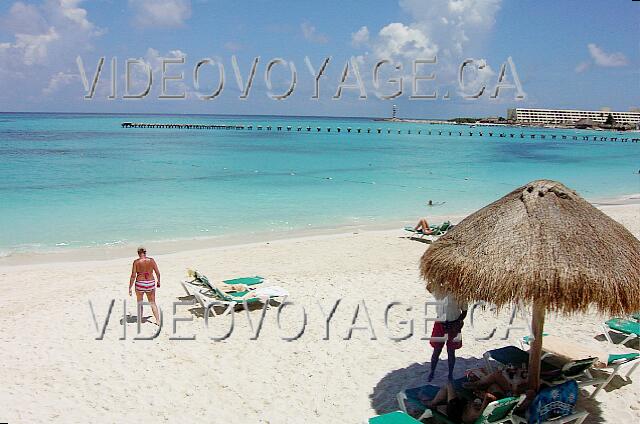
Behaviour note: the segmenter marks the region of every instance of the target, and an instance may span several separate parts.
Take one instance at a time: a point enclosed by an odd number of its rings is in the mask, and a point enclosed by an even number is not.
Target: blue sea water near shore
[[[368,119],[245,116],[17,114],[0,114],[0,255],[36,251],[54,251],[73,248],[228,235],[367,225],[423,216],[469,213],[533,179],[544,178],[559,180],[588,198],[608,197],[640,192],[640,143],[632,143],[561,140],[560,135],[588,134],[611,137],[612,133],[532,128],[472,128],[452,125],[379,122]],[[120,124],[125,121],[137,122],[254,125],[254,130],[121,129]],[[498,133],[557,134],[557,139],[499,138]],[[356,128],[383,128],[382,134],[356,133]],[[296,131],[297,126],[314,128],[312,132]],[[437,206],[426,207],[427,200],[433,200]],[[481,129],[485,137],[476,136]]]

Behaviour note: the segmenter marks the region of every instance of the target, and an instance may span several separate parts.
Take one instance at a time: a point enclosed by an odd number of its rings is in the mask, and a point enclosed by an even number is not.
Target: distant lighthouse
[[[397,117],[398,108],[397,105],[394,104],[392,107],[392,119],[396,119]]]

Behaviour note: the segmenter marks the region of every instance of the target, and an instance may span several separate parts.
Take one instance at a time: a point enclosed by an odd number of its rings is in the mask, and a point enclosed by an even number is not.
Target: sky
[[[397,104],[400,117],[429,118],[506,115],[507,107],[527,107],[628,110],[640,106],[640,1],[624,0],[601,1],[481,0],[298,1],[144,0],[3,0],[0,4],[0,112],[45,112],[254,114],[332,116],[390,116],[392,105]],[[147,63],[153,77],[149,93],[142,99],[126,99],[126,60],[135,58]],[[143,93],[148,76],[140,63],[131,65],[129,94]],[[167,80],[166,94],[185,94],[185,99],[161,99],[163,57],[185,62],[165,65],[165,76],[182,76],[182,80]],[[87,92],[76,58],[81,57],[87,82],[90,88],[101,56],[106,59],[91,99],[84,99]],[[315,74],[327,57],[331,58],[318,82],[320,92],[315,97],[316,79],[306,62],[307,57]],[[258,57],[255,76],[245,99],[240,99],[255,58]],[[415,78],[430,75],[433,79],[417,79],[415,95],[436,95],[436,99],[412,98]],[[113,57],[116,61],[116,77],[110,72]],[[115,99],[108,98],[115,82]],[[402,80],[402,94],[398,94],[398,80]],[[414,60],[432,61],[414,66]],[[194,81],[194,70],[198,69],[198,85]],[[504,87],[492,98],[499,83]],[[342,84],[340,99],[334,98]],[[218,91],[222,71],[224,83]]]

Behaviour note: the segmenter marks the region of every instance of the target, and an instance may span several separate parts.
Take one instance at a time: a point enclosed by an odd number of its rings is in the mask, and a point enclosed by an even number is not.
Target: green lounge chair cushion
[[[249,292],[247,291],[236,292],[226,293],[222,292],[216,289],[216,294],[224,300],[229,301],[241,302],[245,301],[248,303],[256,302],[260,300],[259,298],[253,297],[243,299],[243,297]]]
[[[228,297],[232,298],[239,302],[243,301],[242,297],[248,293],[250,292],[246,291],[242,291],[244,292],[239,292],[225,293]],[[250,297],[245,299],[243,299],[250,303],[252,302],[256,302],[261,299],[259,299],[256,297]]]
[[[486,409],[474,422],[474,424],[484,424],[488,423],[499,422],[509,416],[518,404],[520,398],[514,397],[507,397],[496,401],[489,405],[496,405],[488,415]],[[434,419],[438,422],[446,424],[461,424],[450,419],[444,414],[434,409],[432,411]],[[491,407],[488,405],[487,409]]]
[[[197,273],[196,276],[218,297],[222,300],[226,301],[230,301],[241,302],[245,301],[248,303],[256,302],[261,300],[257,298],[253,298],[241,299],[244,295],[246,295],[248,291],[237,292],[233,292],[229,293],[223,292],[209,282],[207,277],[201,274]],[[261,278],[259,277],[246,277],[249,278]]]
[[[626,354],[609,354],[608,359],[608,363],[609,365],[615,362],[628,362],[637,358],[640,357],[640,353],[630,353]]]
[[[254,276],[256,277],[244,277],[227,280],[223,280],[223,284],[224,283],[229,285],[242,284],[249,286],[262,283],[264,280],[264,278],[259,276]]]
[[[452,224],[448,221],[446,221],[437,229],[442,232],[447,230],[450,226]]]
[[[213,295],[221,301],[241,303],[245,301],[248,303],[252,303],[260,301],[260,299],[254,297],[243,299],[242,298],[248,291],[242,292],[224,293],[216,289],[217,290],[209,290],[203,294],[205,294],[209,296]]]
[[[629,335],[634,334],[640,337],[640,323],[625,319],[619,318],[616,318],[606,321],[607,326],[612,329]]]
[[[427,235],[421,230],[417,230],[413,227],[408,226],[403,229],[406,231],[413,232],[419,234],[423,234]]]
[[[516,397],[507,397],[496,401],[496,405],[494,409],[486,416],[484,414],[476,420],[476,423],[490,423],[502,420],[511,414],[516,407],[520,399]]]
[[[389,413],[375,417],[369,419],[369,424],[419,424],[419,421],[404,413],[399,411]]]

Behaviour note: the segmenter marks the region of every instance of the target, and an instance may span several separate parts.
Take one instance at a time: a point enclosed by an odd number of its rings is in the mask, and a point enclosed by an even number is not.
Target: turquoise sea
[[[433,215],[461,214],[475,210],[530,180],[544,178],[559,180],[591,199],[640,192],[640,143],[632,143],[561,140],[560,135],[588,134],[611,137],[612,133],[566,130],[476,127],[448,125],[377,122],[370,119],[247,116],[0,114],[0,253],[5,256],[14,252],[47,251],[81,247],[254,233],[283,232],[313,228],[334,228],[353,225],[363,226]],[[122,129],[120,123],[124,122],[185,123],[254,125],[254,130]],[[548,134],[546,139],[497,137],[501,133]],[[439,206],[427,208],[426,201],[433,200]]]

